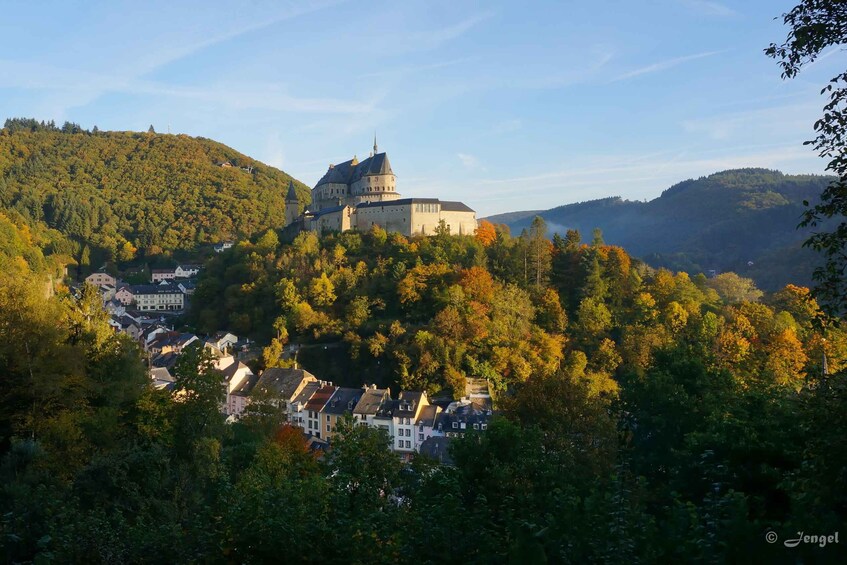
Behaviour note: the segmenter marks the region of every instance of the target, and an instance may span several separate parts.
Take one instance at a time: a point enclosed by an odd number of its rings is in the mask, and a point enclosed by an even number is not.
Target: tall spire
[[[373,148],[374,154],[375,156],[378,152],[377,144],[376,133],[374,135],[374,144]]]

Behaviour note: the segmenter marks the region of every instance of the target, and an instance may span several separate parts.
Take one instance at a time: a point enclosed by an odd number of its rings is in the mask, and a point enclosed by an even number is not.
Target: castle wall
[[[341,232],[349,230],[353,228],[353,219],[356,215],[355,210],[348,206],[346,206],[340,210],[323,214],[312,219],[310,229],[320,235],[326,232],[333,231]]]
[[[444,220],[449,228],[452,235],[473,235],[477,228],[477,222],[474,212],[460,211],[442,211],[440,213],[440,219]]]
[[[411,211],[412,205],[408,204],[400,205],[376,206],[360,208],[356,209],[356,228],[360,231],[368,231],[374,224],[379,226],[388,231],[395,231],[407,236],[412,235],[411,224]]]

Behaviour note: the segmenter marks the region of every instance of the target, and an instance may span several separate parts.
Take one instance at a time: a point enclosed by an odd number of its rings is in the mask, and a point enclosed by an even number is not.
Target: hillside
[[[755,279],[760,288],[773,290],[787,283],[810,284],[810,275],[817,259],[815,252],[800,247],[810,231],[796,229],[806,200],[814,201],[830,181],[830,177],[810,175],[785,175],[780,172],[763,169],[742,169],[724,171],[705,177],[683,181],[667,189],[657,198],[648,202],[629,201],[616,197],[567,205],[539,212],[553,231],[579,230],[585,239],[590,239],[593,228],[600,227],[606,243],[624,246],[634,255],[657,267],[662,266],[691,273],[733,271]],[[490,222],[507,224],[515,234],[528,226],[535,215],[531,212],[516,212],[489,217]]]
[[[146,256],[192,249],[199,244],[214,243],[239,236],[247,236],[283,224],[285,193],[291,176],[212,140],[154,133],[86,131],[71,123],[61,128],[31,120],[8,120],[0,133],[0,210],[22,218],[37,231],[55,230],[44,251],[71,256],[81,264],[113,260],[127,261],[140,254]],[[302,200],[309,201],[309,188],[294,180]]]

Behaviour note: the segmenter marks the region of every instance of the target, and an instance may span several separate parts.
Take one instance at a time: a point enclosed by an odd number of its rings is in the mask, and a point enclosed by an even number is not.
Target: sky
[[[781,42],[787,32],[778,16],[793,7],[794,0],[714,1],[710,0],[480,1],[241,1],[95,2],[6,0],[0,26],[0,117],[31,117],[111,130],[155,130],[213,138],[313,186],[331,164],[369,155],[376,134],[380,151],[387,151],[402,195],[464,201],[483,216],[502,212],[539,209],[610,196],[651,200],[674,183],[737,167],[768,167],[788,173],[824,173],[825,162],[802,142],[810,138],[824,102],[819,90],[845,66],[845,53],[832,49],[794,80],[783,81],[777,64],[762,53],[770,42]]]

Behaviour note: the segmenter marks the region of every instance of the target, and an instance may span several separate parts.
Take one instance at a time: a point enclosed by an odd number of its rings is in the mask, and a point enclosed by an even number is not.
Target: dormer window
[[[452,425],[453,429],[457,429],[458,427],[458,422],[453,422]]]

